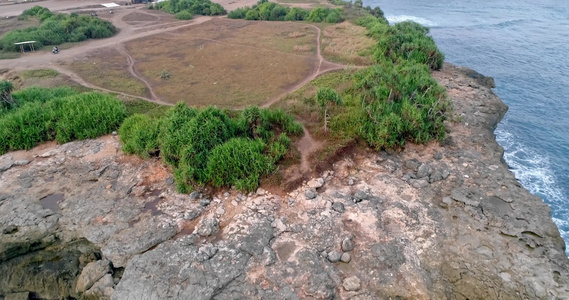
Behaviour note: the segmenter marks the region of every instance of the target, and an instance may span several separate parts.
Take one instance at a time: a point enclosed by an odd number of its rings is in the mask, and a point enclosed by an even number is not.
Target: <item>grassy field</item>
[[[69,65],[69,68],[86,80],[98,86],[115,91],[123,92],[131,95],[148,97],[149,93],[143,83],[131,76],[128,70],[128,65],[126,57],[113,48],[104,48],[92,51],[77,59]]]
[[[231,108],[241,108],[248,105],[259,105],[281,94],[308,75],[312,70],[315,63],[315,44],[316,30],[304,24],[276,22],[252,22],[240,20],[216,19],[206,23],[174,32],[128,42],[127,49],[137,63],[135,67],[149,82],[154,88],[155,93],[163,100],[174,103],[181,100],[191,105],[215,105]]]
[[[339,24],[325,24],[321,25],[322,31],[321,39],[322,55],[327,59],[331,61],[347,64],[360,65],[371,65],[372,61],[371,57],[372,53],[372,48],[376,42],[371,38],[366,35],[366,30],[364,27],[353,25],[350,21],[346,21]]]

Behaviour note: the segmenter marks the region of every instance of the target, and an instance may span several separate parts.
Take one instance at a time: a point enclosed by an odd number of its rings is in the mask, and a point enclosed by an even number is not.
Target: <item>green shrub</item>
[[[49,101],[54,99],[58,99],[66,97],[77,94],[77,91],[69,87],[44,88],[42,87],[32,87],[13,92],[12,95],[16,104],[15,107],[20,106],[26,103],[35,102],[45,103]]]
[[[53,120],[57,117],[57,113],[51,109],[38,102],[33,103],[28,103],[19,108],[0,116],[0,155],[8,151],[19,150],[23,149],[28,150],[42,142],[53,139],[54,135]]]
[[[57,112],[58,117],[55,126],[56,136],[55,138],[57,142],[62,143],[90,138],[95,138],[102,135],[107,134],[118,128],[126,116],[126,110],[124,104],[119,101],[113,96],[96,93],[84,93],[61,99],[61,107],[53,109]],[[48,107],[53,105],[56,101],[47,102]]]
[[[358,91],[363,109],[361,126],[359,132],[362,138],[368,142],[371,146],[378,149],[402,147],[408,139],[416,143],[424,143],[434,139],[442,139],[445,135],[444,123],[448,106],[445,91],[431,76],[427,66],[411,61],[402,61],[396,67],[389,62],[370,67],[355,74],[355,87]]]
[[[207,169],[212,182],[215,186],[230,185],[234,185],[238,190],[250,191],[254,190],[258,187],[261,176],[269,173],[273,168],[271,161],[262,154],[265,148],[265,144],[259,140],[253,140],[241,138],[233,138],[224,143],[219,145],[212,150],[207,163]]]
[[[151,156],[157,156],[159,152],[159,140],[158,140],[160,125],[160,119],[151,118],[145,115],[136,114],[124,120],[118,131],[121,141],[123,144],[122,150],[126,153],[132,154],[136,154],[144,158],[147,158]]]
[[[297,7],[293,8],[265,0],[261,0],[251,8],[247,7],[239,8],[229,13],[228,17],[234,19],[258,20],[273,21],[298,21],[307,20],[311,22],[321,22],[336,23],[344,21],[341,10],[318,7],[310,11]]]
[[[40,27],[32,27],[24,29],[11,31],[4,35],[0,40],[0,49],[14,52],[19,51],[19,47],[13,43],[32,40],[36,41],[34,47],[38,49],[46,45],[58,45],[67,42],[76,42],[85,40],[91,38],[104,38],[109,37],[115,34],[117,30],[110,22],[84,15],[70,14],[71,15],[57,14],[53,14],[46,8],[37,6],[24,12],[22,16],[30,16],[39,18],[41,22]]]
[[[226,13],[225,9],[220,5],[209,0],[171,0],[167,1],[156,3],[155,8],[165,11],[169,13],[175,14],[177,18],[183,17],[186,21],[188,16],[197,15],[222,15]]]
[[[10,82],[6,80],[2,80],[1,82],[0,80],[0,115],[3,111],[11,109],[15,106],[15,100],[14,102],[13,97],[11,94],[13,90],[13,84]]]
[[[184,145],[188,145],[191,141],[190,137],[187,135],[188,125],[193,118],[197,115],[198,111],[197,109],[188,107],[185,103],[180,102],[168,111],[162,123],[160,131],[160,150],[164,161],[176,167],[181,159],[181,149]]]
[[[191,11],[187,10],[183,10],[175,14],[175,17],[180,20],[188,20],[192,19],[193,15],[193,13]]]

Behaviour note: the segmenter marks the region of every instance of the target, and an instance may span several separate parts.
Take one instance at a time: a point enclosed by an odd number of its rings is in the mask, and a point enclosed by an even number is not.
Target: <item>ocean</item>
[[[485,1],[463,0],[364,0],[364,6],[381,7],[390,23],[411,20],[431,28],[431,33],[441,51],[445,53],[447,62],[471,68],[484,75],[494,77],[496,84],[495,92],[510,108],[495,132],[497,141],[505,150],[504,159],[521,184],[532,193],[542,198],[551,208],[551,216],[569,246],[569,6],[566,0],[549,0],[533,1],[527,0],[509,1],[503,0]]]

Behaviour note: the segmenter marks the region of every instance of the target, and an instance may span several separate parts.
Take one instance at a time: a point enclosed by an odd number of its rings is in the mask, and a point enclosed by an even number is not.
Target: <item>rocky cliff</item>
[[[402,153],[366,152],[344,157],[330,169],[288,194],[271,194],[261,189],[246,196],[232,190],[214,195],[177,195],[168,171],[156,160],[144,161],[121,153],[118,137],[112,136],[62,145],[46,144],[31,151],[10,153],[0,157],[0,294],[9,299],[59,299],[65,297],[92,299],[470,299],[569,299],[569,261],[564,252],[565,245],[550,217],[549,207],[539,198],[528,193],[516,180],[502,159],[503,149],[495,142],[493,130],[508,108],[490,91],[494,81],[470,70],[445,65],[442,71],[433,74],[448,89],[457,117],[449,126],[448,138],[439,144],[409,145]]]

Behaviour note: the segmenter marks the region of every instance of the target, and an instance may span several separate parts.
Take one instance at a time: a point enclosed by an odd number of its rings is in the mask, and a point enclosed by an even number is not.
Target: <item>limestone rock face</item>
[[[47,299],[73,298],[120,299],[489,299],[569,299],[569,261],[564,252],[564,243],[550,218],[548,206],[521,187],[502,160],[502,149],[494,140],[493,130],[508,108],[490,91],[491,81],[477,73],[445,64],[442,71],[433,72],[433,76],[446,88],[460,122],[448,122],[448,137],[439,144],[419,145],[408,144],[402,153],[354,153],[334,164],[333,169],[286,195],[274,195],[263,189],[245,196],[231,189],[216,195],[181,195],[176,193],[167,170],[158,161],[145,161],[120,153],[118,138],[111,136],[30,151],[29,157],[1,156],[0,160],[9,166],[0,172],[0,274],[11,274],[0,278],[0,296],[16,297],[16,293],[28,291]],[[24,291],[18,283],[39,263],[43,267],[26,282]],[[49,202],[45,196],[60,194],[60,200]],[[48,282],[58,288],[45,289],[41,282]],[[26,165],[12,163],[22,158],[30,162]],[[66,271],[51,276],[53,268]],[[106,267],[95,268],[106,260]],[[71,282],[64,287],[57,282]]]

